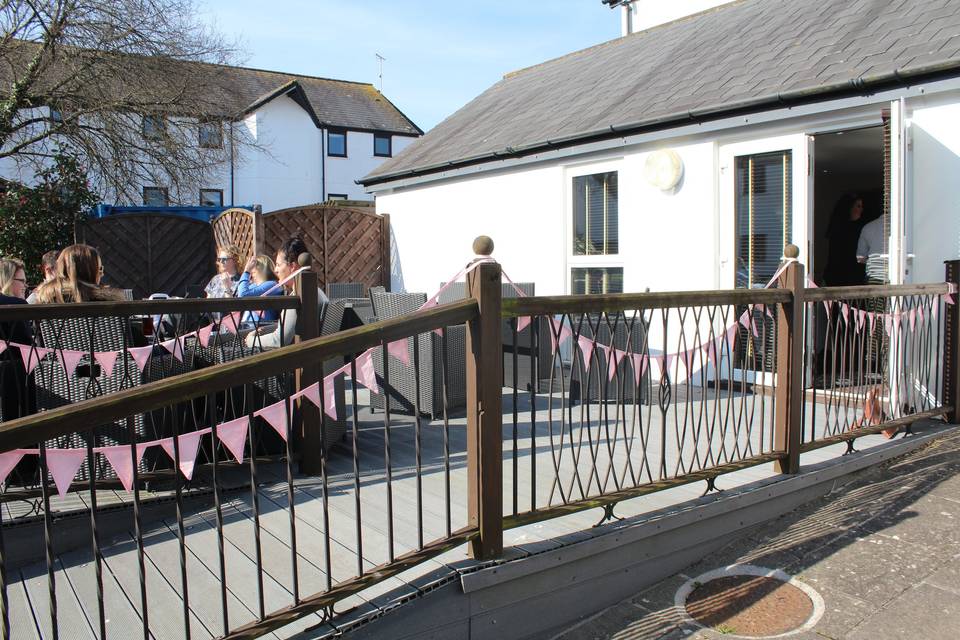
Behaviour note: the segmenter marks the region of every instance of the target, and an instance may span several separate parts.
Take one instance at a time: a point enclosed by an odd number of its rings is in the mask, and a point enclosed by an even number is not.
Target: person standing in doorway
[[[843,286],[858,285],[864,282],[865,267],[857,258],[857,247],[863,225],[863,199],[856,193],[843,194],[835,206],[827,232],[828,250],[827,263],[823,275],[826,286]]]

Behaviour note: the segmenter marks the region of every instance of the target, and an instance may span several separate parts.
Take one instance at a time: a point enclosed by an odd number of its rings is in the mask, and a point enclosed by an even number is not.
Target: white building
[[[118,196],[106,186],[105,201],[120,205],[262,205],[264,212],[337,199],[371,200],[356,181],[405,148],[423,132],[371,84],[289,74],[238,67],[185,63],[150,66],[157,73],[178,76],[182,65],[191,64],[191,78],[210,78],[204,88],[209,94],[209,120],[193,119],[191,128],[172,127],[173,117],[151,116],[142,117],[143,131],[124,132],[141,138],[131,141],[135,149],[163,131],[173,136],[192,132],[193,139],[182,139],[181,144],[196,144],[199,155],[211,158],[195,184],[178,188],[163,178],[143,179],[144,184],[129,185],[128,192],[136,194],[135,200]],[[34,180],[31,164],[19,166],[12,157],[0,161],[0,176],[29,184]],[[60,111],[42,105],[23,115],[40,123],[62,121]],[[41,142],[51,148],[57,141],[55,134]]]
[[[538,294],[722,288],[763,285],[777,267],[785,241],[800,246],[802,261],[821,279],[827,258],[826,232],[835,202],[847,190],[864,198],[867,219],[882,216],[886,221],[890,281],[943,281],[943,260],[960,257],[960,25],[960,4],[952,0],[915,0],[907,4],[878,0],[743,0],[739,2],[631,2],[630,12],[662,5],[663,24],[510,74],[362,180],[376,197],[378,213],[390,213],[394,236],[394,290],[434,291],[445,272],[462,265],[474,236],[488,233],[496,242],[495,256],[514,280],[535,281]],[[707,11],[679,18],[673,8],[695,6]]]

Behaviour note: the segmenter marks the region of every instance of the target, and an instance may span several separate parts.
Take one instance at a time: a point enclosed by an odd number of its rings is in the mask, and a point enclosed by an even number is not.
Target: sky
[[[229,39],[238,41],[242,51],[239,61],[243,66],[323,77],[372,83],[379,88],[377,52],[384,57],[382,88],[384,95],[426,132],[508,73],[620,36],[620,10],[610,10],[598,0],[478,0],[455,3],[438,0],[197,0],[202,18]]]

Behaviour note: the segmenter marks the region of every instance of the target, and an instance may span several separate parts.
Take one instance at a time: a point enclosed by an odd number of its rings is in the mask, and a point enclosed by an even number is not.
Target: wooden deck
[[[418,493],[416,466],[416,427],[410,416],[391,416],[393,521],[388,522],[383,414],[362,410],[358,417],[359,501],[355,490],[351,430],[329,459],[328,515],[325,519],[321,478],[297,476],[295,484],[296,539],[291,534],[285,464],[258,465],[258,518],[250,487],[230,490],[223,495],[224,545],[229,623],[231,627],[253,620],[260,612],[260,594],[266,613],[292,604],[294,590],[292,545],[296,542],[299,595],[308,596],[390,559],[389,536],[393,532],[393,554],[399,554],[446,535],[446,477],[443,463],[444,431],[443,421],[421,422],[422,485]],[[529,394],[521,394],[517,412],[517,510],[526,511],[534,494],[539,506],[560,500],[551,480],[559,467],[571,499],[576,499],[578,485],[595,494],[599,481],[613,491],[613,477],[645,477],[665,466],[670,474],[723,443],[729,452],[751,446],[756,453],[768,445],[769,433],[747,429],[707,430],[723,416],[711,412],[712,396],[696,395],[676,400],[664,425],[656,407],[640,407],[644,417],[628,415],[621,432],[605,433],[595,423],[600,407],[591,406],[591,428],[563,432],[572,444],[560,458],[550,446],[551,428],[547,421],[549,398],[537,398],[536,449],[532,452]],[[105,613],[108,638],[140,637],[142,625],[136,539],[129,495],[124,492],[98,492],[99,505],[113,504],[122,524],[102,525],[109,533],[101,535]],[[338,603],[333,621],[312,615],[284,628],[270,637],[320,638],[454,577],[467,563],[466,549],[462,546]],[[185,521],[191,637],[213,638],[223,633],[216,516],[209,493],[199,493],[187,504]],[[144,522],[145,563],[151,637],[175,640],[183,637],[183,601],[176,517],[168,513]],[[56,589],[61,638],[97,638],[99,625],[93,556],[89,543],[56,555]],[[8,558],[8,593],[13,638],[51,638],[46,562],[25,563]],[[595,536],[604,529],[591,529],[602,513],[595,509],[503,532],[512,555],[534,553],[556,547],[558,536]],[[467,524],[465,418],[450,419],[450,527],[455,530]],[[628,518],[694,498],[704,491],[703,483],[678,487],[616,505],[616,515]],[[512,396],[504,390],[504,513],[513,512],[514,434]],[[87,496],[81,491],[54,505],[62,517],[54,527],[70,526],[89,536]],[[4,535],[8,549],[18,536],[43,536],[35,517],[24,517],[19,503],[5,504]],[[744,395],[731,411],[754,412],[754,424],[772,424],[772,402],[760,394]],[[772,465],[768,464],[721,476],[718,487],[729,488],[773,476]],[[803,454],[804,465],[843,454],[843,444]],[[639,446],[626,449],[622,433],[636,434],[642,429],[648,457]],[[856,443],[860,449],[884,443],[882,436],[867,436]],[[663,434],[668,434],[667,458],[658,454]],[[262,590],[258,587],[257,556],[263,561]],[[553,441],[560,441],[559,422],[553,424]],[[326,521],[330,531],[329,554],[325,544]],[[169,505],[169,494],[151,496]],[[418,514],[422,514],[422,542],[418,533]],[[807,405],[807,411],[823,411],[822,405]],[[257,522],[260,530],[258,555],[255,532]],[[684,420],[685,411],[702,418]],[[593,460],[597,459],[598,473],[591,474]]]

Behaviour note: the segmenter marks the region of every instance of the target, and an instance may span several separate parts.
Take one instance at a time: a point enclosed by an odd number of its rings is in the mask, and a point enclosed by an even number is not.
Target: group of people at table
[[[128,294],[122,289],[111,287],[102,283],[103,265],[98,251],[94,247],[76,243],[58,252],[47,252],[42,259],[43,282],[28,295],[25,265],[19,258],[0,257],[0,305],[66,303],[125,300]],[[289,278],[299,267],[297,258],[308,250],[301,237],[293,236],[286,241],[277,252],[275,260],[265,255],[252,256],[240,269],[240,250],[232,245],[218,247],[216,264],[217,272],[205,286],[206,297],[251,297],[265,295],[292,295],[295,279]],[[257,327],[245,336],[246,347],[273,348],[293,343],[296,333],[297,309],[285,309],[279,314],[272,310],[256,311],[247,319]],[[29,412],[23,405],[22,383],[14,383],[8,372],[1,376],[3,419],[7,420]],[[34,344],[34,338],[29,322],[0,320],[0,343]],[[7,349],[1,358],[24,374],[16,349]],[[320,302],[326,302],[326,296],[319,290]]]

